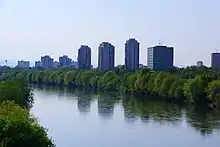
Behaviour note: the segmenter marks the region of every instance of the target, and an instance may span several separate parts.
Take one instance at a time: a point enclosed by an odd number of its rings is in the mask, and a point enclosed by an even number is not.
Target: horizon
[[[165,1],[161,0],[138,0],[134,1],[128,0],[123,0],[119,1],[115,0],[110,1],[96,0],[89,1],[71,0],[50,0],[46,1],[42,0],[22,0],[18,1],[14,0],[0,0],[0,52],[0,60],[7,60],[13,62],[19,60],[28,60],[33,62],[40,59],[40,57],[47,54],[56,59],[65,54],[76,61],[77,57],[77,50],[82,45],[88,45],[92,51],[92,65],[97,66],[98,60],[98,45],[102,42],[106,41],[115,46],[115,65],[124,64],[124,43],[130,38],[136,38],[140,44],[140,64],[147,65],[147,48],[156,45],[160,42],[165,45],[174,47],[174,65],[179,66],[195,65],[198,60],[203,61],[205,65],[210,66],[211,54],[220,48],[219,41],[220,27],[220,11],[218,7],[220,5],[220,1],[215,0],[211,1],[201,0],[189,0],[181,1],[169,0]]]

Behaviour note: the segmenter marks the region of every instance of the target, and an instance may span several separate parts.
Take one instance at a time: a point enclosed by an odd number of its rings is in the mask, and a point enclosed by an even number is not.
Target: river
[[[71,90],[63,88],[41,87],[34,87],[34,94],[35,102],[31,112],[38,117],[39,121],[44,127],[48,128],[48,133],[52,138],[57,146],[58,147],[178,147],[219,147],[220,143],[220,113],[217,111],[211,111],[207,112],[202,108],[195,108],[170,104],[167,103],[137,98],[130,96],[121,96],[118,94],[113,93],[105,94],[101,93],[97,94],[87,91]]]

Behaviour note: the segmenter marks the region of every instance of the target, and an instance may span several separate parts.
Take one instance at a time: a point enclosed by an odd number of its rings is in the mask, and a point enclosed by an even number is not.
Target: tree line
[[[17,146],[26,147],[53,147],[54,145],[52,139],[48,138],[47,133],[45,128],[38,124],[37,119],[31,115],[29,111],[34,101],[31,87],[24,81],[18,78],[12,77],[6,80],[0,81],[0,147],[19,147]]]
[[[199,104],[204,104],[211,107],[220,107],[220,75],[218,70],[213,69],[205,67],[198,67],[176,68],[161,72],[162,71],[152,71],[148,69],[141,69],[135,72],[126,72],[123,65],[110,71],[100,72],[98,69],[86,70],[69,69],[61,68],[53,70],[30,70],[12,69],[0,75],[0,79],[6,79],[12,77],[20,77],[26,80],[31,83],[40,84],[58,85],[62,86],[79,87],[87,87],[104,91],[119,91],[124,93],[131,94],[151,95],[164,100],[176,102],[182,102],[196,105]]]

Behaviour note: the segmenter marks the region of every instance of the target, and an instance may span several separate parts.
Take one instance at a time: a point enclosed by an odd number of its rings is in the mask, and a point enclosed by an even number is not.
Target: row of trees
[[[59,85],[63,85],[75,87],[86,87],[95,88],[106,91],[118,90],[122,92],[134,94],[151,95],[167,100],[172,101],[185,102],[193,104],[207,104],[211,106],[220,106],[220,86],[219,73],[215,70],[210,69],[205,67],[197,68],[193,67],[184,69],[175,69],[165,72],[153,72],[148,69],[141,69],[134,73],[127,72],[126,73],[122,66],[113,70],[102,73],[95,69],[93,70],[85,70],[67,69],[45,70],[25,70],[9,72],[5,73],[9,78],[11,75],[21,77],[32,83],[43,84]],[[0,79],[5,77],[0,77]]]
[[[19,146],[26,147],[50,147],[54,146],[54,145],[51,139],[47,137],[47,133],[44,127],[40,126],[34,117],[29,113],[29,109],[31,108],[34,101],[32,95],[32,91],[28,84],[22,80],[17,78],[13,78],[0,82],[0,147],[15,147]]]

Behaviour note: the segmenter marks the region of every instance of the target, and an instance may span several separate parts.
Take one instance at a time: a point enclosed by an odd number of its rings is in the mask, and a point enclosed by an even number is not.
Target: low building
[[[35,61],[35,68],[41,68],[41,61]]]
[[[53,68],[55,68],[59,67],[60,63],[58,61],[54,61],[53,64]]]
[[[18,61],[18,63],[17,67],[20,68],[26,69],[30,68],[30,61],[26,61],[20,60],[22,61]]]

